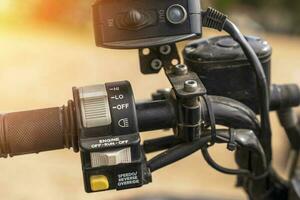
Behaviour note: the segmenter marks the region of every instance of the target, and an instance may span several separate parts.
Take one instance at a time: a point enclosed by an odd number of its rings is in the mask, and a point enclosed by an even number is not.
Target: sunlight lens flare
[[[0,15],[7,14],[8,14],[9,11],[11,7],[11,0],[0,0]]]

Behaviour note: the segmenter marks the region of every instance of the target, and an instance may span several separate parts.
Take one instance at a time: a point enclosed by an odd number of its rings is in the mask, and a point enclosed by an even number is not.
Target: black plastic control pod
[[[109,48],[132,49],[163,45],[177,42],[198,36],[201,36],[202,32],[201,17],[201,6],[199,0],[117,0],[97,0],[93,7],[94,26],[96,42],[97,46],[100,46]]]
[[[124,81],[122,82],[108,83],[104,85],[98,85],[79,88],[74,88],[74,97],[78,122],[79,133],[79,144],[81,155],[82,167],[86,192],[95,192],[115,189],[119,190],[138,187],[151,181],[151,177],[148,173],[146,166],[145,156],[141,148],[133,93],[129,82]]]

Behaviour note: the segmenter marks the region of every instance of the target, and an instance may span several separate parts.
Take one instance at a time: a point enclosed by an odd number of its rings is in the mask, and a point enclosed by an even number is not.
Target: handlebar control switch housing
[[[132,49],[163,45],[177,42],[198,36],[201,36],[202,32],[201,17],[201,6],[199,0],[138,0],[97,0],[93,7],[93,12],[96,43],[99,46],[110,48]]]
[[[146,160],[140,144],[140,136],[138,130],[137,118],[133,93],[129,82],[124,81],[122,82],[108,83],[104,85],[96,85],[73,89],[77,119],[77,124],[79,131],[79,143],[85,187],[86,192],[95,192],[115,189],[120,190],[139,187],[151,181],[151,177],[148,172],[146,165]]]

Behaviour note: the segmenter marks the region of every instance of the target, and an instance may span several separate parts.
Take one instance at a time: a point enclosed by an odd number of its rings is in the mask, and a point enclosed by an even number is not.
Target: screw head
[[[186,82],[185,80],[184,86],[184,90],[187,92],[195,92],[197,90],[198,86],[198,85],[197,81],[193,80],[187,80]]]
[[[166,55],[170,54],[171,52],[171,46],[169,45],[164,45],[160,47],[159,50],[161,54]]]
[[[176,65],[174,69],[174,73],[177,75],[183,75],[187,74],[188,70],[187,66],[183,64],[180,64]]]
[[[153,61],[152,59],[151,66],[153,70],[160,70],[161,69],[163,64],[161,60],[159,59],[154,59]]]

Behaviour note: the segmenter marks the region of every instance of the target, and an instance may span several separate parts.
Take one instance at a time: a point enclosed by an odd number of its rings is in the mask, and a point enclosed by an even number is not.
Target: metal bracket
[[[201,132],[201,124],[200,103],[198,97],[206,94],[207,93],[206,89],[197,74],[193,72],[189,72],[188,67],[181,63],[176,44],[171,44],[162,46],[140,49],[139,50],[140,67],[142,74],[149,74],[158,73],[164,67],[165,73],[169,80],[175,93],[177,101],[179,115],[177,121],[178,119],[178,124],[177,128],[175,132],[176,136],[188,142],[196,140],[200,138]]]
[[[175,92],[177,97],[184,99],[196,97],[206,95],[207,91],[202,82],[196,73],[188,71],[188,69],[186,65],[181,64],[174,67],[170,69],[166,69],[165,72]]]
[[[166,68],[167,69],[181,63],[180,57],[175,43],[171,44],[160,46],[145,48],[139,49],[139,53],[140,69],[143,74],[152,74],[159,73],[162,68]]]
[[[189,142],[194,141],[199,139],[201,135],[201,107],[199,97],[204,95],[207,93],[206,89],[197,74],[193,72],[189,72],[188,67],[183,64],[179,64],[170,68],[165,68],[165,73],[169,80],[171,84],[177,100],[178,120],[178,125],[175,131],[175,135],[185,141]]]

